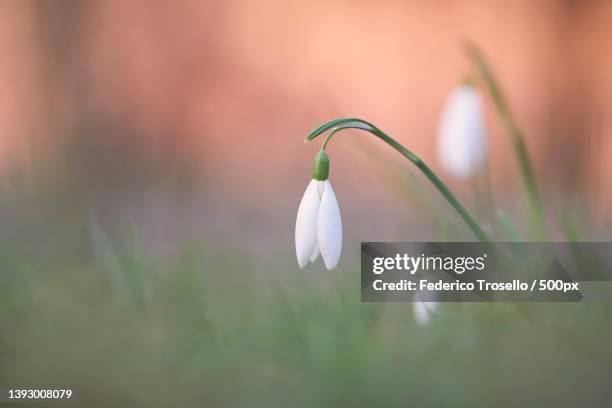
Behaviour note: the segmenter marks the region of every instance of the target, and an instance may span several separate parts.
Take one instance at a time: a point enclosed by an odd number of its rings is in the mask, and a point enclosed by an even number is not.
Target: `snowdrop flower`
[[[310,182],[302,198],[297,214],[295,230],[295,240],[297,260],[301,269],[309,262],[314,262],[320,254],[327,269],[332,271],[337,265],[340,257],[342,245],[342,229],[340,211],[333,189],[328,179],[329,167],[329,159],[324,150],[320,150],[315,159],[313,173],[313,178]]]
[[[451,94],[446,103],[438,130],[438,157],[443,167],[450,175],[463,179],[468,179],[474,176],[485,165],[487,158],[487,144],[481,97],[475,88],[469,84],[464,84],[458,88]]]
[[[415,319],[418,324],[422,326],[426,325],[431,319],[438,307],[438,302],[422,302],[417,295],[413,304],[413,311]]]

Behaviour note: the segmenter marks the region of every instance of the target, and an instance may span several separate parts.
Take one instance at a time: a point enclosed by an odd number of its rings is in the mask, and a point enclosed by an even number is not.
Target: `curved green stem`
[[[424,162],[419,157],[395,140],[372,124],[357,118],[349,118],[345,119],[336,119],[325,124],[316,129],[305,138],[305,143],[307,143],[329,130],[332,130],[323,143],[322,148],[324,150],[331,139],[337,132],[349,128],[365,130],[387,143],[414,164],[434,185],[459,214],[480,241],[485,242],[491,242],[489,237],[446,186]]]
[[[545,219],[545,214],[535,175],[526,147],[523,136],[512,114],[508,103],[496,78],[485,59],[483,55],[475,44],[464,39],[463,44],[465,52],[472,62],[476,71],[482,80],[490,95],[501,121],[503,127],[510,140],[516,155],[523,181],[530,203],[533,212],[539,238],[546,240],[548,237],[548,232]]]

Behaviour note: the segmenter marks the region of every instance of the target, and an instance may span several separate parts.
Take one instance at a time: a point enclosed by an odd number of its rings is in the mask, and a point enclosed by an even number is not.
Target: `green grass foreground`
[[[115,204],[129,202],[132,209],[156,203],[156,197],[191,200],[186,191],[204,183],[191,170],[144,163],[139,155],[112,150],[101,156],[102,147],[67,143],[68,150],[51,161],[35,160],[36,167],[8,174],[0,184],[0,387],[73,388],[76,401],[65,406],[102,407],[179,407],[200,406],[299,407],[326,406],[436,406],[489,407],[554,405],[559,406],[606,406],[612,399],[612,302],[524,304],[443,304],[427,326],[416,325],[410,303],[360,303],[358,236],[348,235],[339,269],[327,272],[320,261],[300,271],[296,263],[292,239],[294,216],[275,220],[271,231],[257,229],[268,249],[260,253],[240,240],[233,246],[214,242],[232,242],[242,231],[224,227],[222,240],[211,231],[202,231],[202,241],[185,242],[170,251],[155,251],[138,240],[139,223],[131,232],[130,216],[111,211]],[[391,180],[394,195],[422,210],[423,222],[437,229],[439,240],[465,240],[469,233],[445,218],[438,197],[406,171],[390,171],[374,179]],[[173,209],[154,215],[179,230]],[[586,223],[575,221],[571,229],[575,241],[585,236]],[[55,405],[49,402],[19,403],[18,407]],[[398,234],[403,238],[416,236],[414,231]],[[609,232],[609,224],[599,223]]]
[[[181,254],[163,261],[143,258],[136,249],[118,250],[107,243],[98,243],[102,249],[93,263],[82,257],[32,262],[3,251],[0,255],[0,384],[69,387],[75,390],[78,406],[387,406],[536,406],[540,404],[563,406],[602,406],[611,396],[610,381],[612,377],[612,303],[552,304],[445,304],[425,328],[415,324],[410,304],[363,304],[359,297],[358,264],[345,264],[331,273],[317,266],[301,272],[288,254],[263,259],[228,248],[210,248],[194,243],[184,248]],[[358,259],[355,252],[344,259]]]

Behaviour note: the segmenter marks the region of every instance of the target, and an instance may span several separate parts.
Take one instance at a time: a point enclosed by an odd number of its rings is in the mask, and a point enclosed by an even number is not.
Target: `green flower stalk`
[[[463,41],[464,50],[489,93],[501,121],[503,127],[511,142],[517,159],[524,184],[534,216],[538,237],[545,240],[548,240],[548,232],[545,218],[545,214],[533,168],[526,147],[523,136],[512,114],[505,96],[496,78],[478,47],[473,43],[469,41]]]
[[[336,119],[325,124],[316,129],[305,138],[305,143],[308,143],[325,132],[330,131],[322,146],[322,151],[326,150],[328,144],[335,134],[345,129],[357,129],[364,130],[377,137],[392,147],[417,167],[432,183],[458,213],[479,240],[483,242],[492,242],[488,236],[474,219],[440,179],[435,174],[419,157],[388,135],[372,124],[357,118],[347,118],[345,119]],[[315,159],[315,169],[317,162]]]

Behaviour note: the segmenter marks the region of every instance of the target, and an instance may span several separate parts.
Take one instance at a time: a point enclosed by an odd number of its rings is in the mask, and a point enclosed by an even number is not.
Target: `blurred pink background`
[[[435,155],[435,129],[445,98],[470,67],[458,44],[461,38],[470,38],[480,46],[500,78],[517,119],[524,132],[541,183],[550,200],[558,190],[582,196],[594,211],[608,213],[612,201],[611,162],[612,146],[612,55],[608,39],[612,33],[612,3],[601,1],[351,1],[186,1],[174,2],[102,0],[49,2],[17,0],[0,2],[0,115],[0,168],[5,169],[14,162],[34,163],[56,146],[64,135],[97,134],[98,142],[117,150],[128,146],[165,165],[188,160],[205,181],[211,220],[230,214],[216,229],[261,214],[291,219],[310,176],[311,163],[320,142],[304,146],[302,138],[322,122],[339,117],[356,116],[374,122],[417,153],[437,171],[441,171]],[[366,147],[378,144],[369,137],[355,133],[338,137],[331,146],[333,179],[341,201],[374,203],[388,189],[369,173],[375,164],[363,154],[355,156],[350,138],[360,138]],[[487,96],[487,123],[490,133],[493,188],[501,197],[518,189],[516,165],[509,145]],[[451,181],[461,195],[466,186]],[[355,209],[352,216],[364,216],[369,212]],[[390,159],[395,153],[380,147]],[[126,159],[110,154],[109,161]]]

